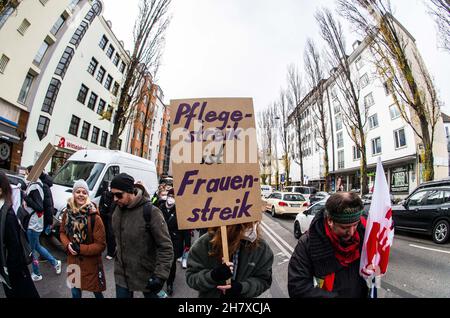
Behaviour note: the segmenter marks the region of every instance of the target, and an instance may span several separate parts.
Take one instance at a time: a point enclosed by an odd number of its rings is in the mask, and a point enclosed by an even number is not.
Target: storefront
[[[55,145],[57,149],[51,160],[51,170],[50,170],[52,174],[56,173],[65,163],[70,157],[74,153],[79,150],[87,149],[86,147],[75,143],[72,141],[68,140],[63,136],[56,135],[55,138]]]
[[[13,159],[14,144],[20,143],[20,139],[14,127],[6,124],[0,121],[0,169],[15,170],[12,163]]]

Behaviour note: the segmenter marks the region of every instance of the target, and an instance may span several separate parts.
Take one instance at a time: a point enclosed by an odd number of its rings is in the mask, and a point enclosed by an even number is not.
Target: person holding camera
[[[106,290],[105,274],[103,269],[102,254],[106,247],[105,229],[97,208],[89,199],[89,189],[87,183],[83,180],[77,180],[73,187],[73,196],[69,198],[68,203],[63,216],[60,228],[60,233],[61,241],[68,255],[67,262],[69,268],[68,273],[72,286],[71,290],[73,298],[82,298],[82,290],[93,292],[96,298],[103,298],[102,292]]]
[[[132,298],[135,291],[142,292],[145,298],[157,298],[165,282],[169,276],[174,255],[171,238],[162,212],[152,204],[151,200],[139,184],[135,184],[134,178],[126,173],[122,173],[114,177],[110,186],[116,207],[112,219],[113,232],[116,239],[116,254],[114,268],[117,298]]]

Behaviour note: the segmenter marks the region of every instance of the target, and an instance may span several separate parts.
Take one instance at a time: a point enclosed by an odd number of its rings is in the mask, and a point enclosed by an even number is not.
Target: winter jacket
[[[109,191],[105,191],[101,196],[99,203],[99,206],[100,214],[105,217],[112,217],[115,207],[114,199],[112,193]]]
[[[190,234],[188,230],[179,230],[178,227],[176,211],[176,207],[175,205],[169,210],[164,202],[159,208],[163,214],[164,218],[166,222],[173,246],[175,259],[176,259],[182,256],[184,247],[184,237]]]
[[[68,266],[73,264],[79,266],[81,271],[81,290],[93,292],[101,292],[106,290],[105,274],[104,273],[102,259],[102,252],[106,249],[105,232],[104,225],[96,207],[93,203],[88,203],[81,208],[88,209],[88,219],[87,223],[88,229],[88,244],[80,244],[80,253],[76,255],[72,255],[68,250],[68,246],[72,241],[73,238],[68,236],[66,232],[66,226],[67,214],[69,210],[73,209],[73,200],[72,196],[69,200],[66,210],[63,213],[62,221],[60,227],[60,234],[61,242],[63,245],[68,256],[67,261]],[[92,228],[92,218],[95,218],[95,223],[94,228]],[[70,271],[67,275],[71,275]]]
[[[33,298],[40,297],[31,278],[29,270],[26,263],[21,242],[19,237],[21,229],[16,216],[10,205],[0,202],[0,275],[4,280],[8,282],[9,286],[4,285],[5,293],[8,298]],[[4,220],[4,224],[2,224],[2,219]],[[3,214],[7,214],[2,218]],[[7,272],[3,271],[7,268]]]
[[[316,215],[311,224],[309,229],[299,240],[294,252],[291,257],[288,268],[288,291],[291,298],[303,297],[310,298],[333,298],[337,297],[346,298],[362,298],[367,297],[368,289],[366,284],[359,274],[359,258],[346,268],[339,263],[335,256],[334,250],[329,239],[325,233],[325,219],[323,211]],[[331,292],[325,290],[314,286],[313,280],[323,280],[327,275],[335,273],[333,289]],[[360,223],[357,228],[360,237],[364,238],[365,229]],[[362,248],[363,239],[361,239],[360,248],[360,253]]]
[[[149,198],[144,196],[142,189],[136,189],[136,199],[127,207],[122,207],[117,206],[113,214],[112,221],[113,230],[116,241],[116,253],[114,271],[116,284],[132,291],[150,292],[146,287],[149,279],[154,276],[167,281],[174,256],[172,244],[165,220],[160,210],[152,205]],[[146,230],[146,224],[143,209],[146,204],[150,205],[151,211],[151,218],[149,231]]]
[[[47,174],[42,173],[39,179],[41,180],[43,187],[43,192],[44,196],[43,198],[44,220],[44,230],[48,225],[52,225],[53,223],[54,207],[54,203],[52,195],[51,188],[53,185],[53,179]]]
[[[269,246],[262,238],[257,248],[252,249],[245,247],[250,243],[242,240],[240,249],[236,276],[236,280],[242,284],[241,298],[250,298],[259,296],[265,291],[270,288],[272,281],[272,275],[273,253]],[[219,284],[211,278],[211,271],[222,263],[220,258],[209,256],[212,246],[210,242],[212,238],[211,234],[207,233],[199,238],[190,249],[187,263],[186,278],[187,284],[192,288],[199,291],[199,298],[219,298],[222,293],[216,287],[219,285],[225,285],[225,282]]]
[[[44,227],[44,216],[43,218],[44,212],[44,195],[43,186],[42,182],[39,180],[32,183],[28,186],[25,198],[24,199],[27,206],[26,210],[31,216],[29,222],[28,229],[32,230],[39,233],[43,231]]]

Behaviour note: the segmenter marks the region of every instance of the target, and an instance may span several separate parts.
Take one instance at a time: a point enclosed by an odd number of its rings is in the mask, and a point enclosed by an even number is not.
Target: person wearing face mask
[[[74,183],[72,195],[68,200],[67,206],[64,212],[60,228],[60,233],[61,241],[68,255],[67,260],[68,268],[72,267],[76,272],[68,271],[69,277],[74,286],[71,288],[72,298],[82,298],[82,290],[93,292],[96,298],[103,298],[102,292],[106,290],[106,283],[102,260],[102,253],[106,247],[105,229],[97,208],[89,199],[89,189],[87,183],[83,180],[79,180]]]
[[[348,298],[368,298],[368,289],[365,281],[359,273],[360,256],[365,234],[364,219],[362,215],[364,207],[362,202],[357,193],[347,192],[338,192],[329,197],[325,206],[325,212],[317,213],[311,223],[309,230],[300,238],[289,263],[288,270],[288,291],[291,298],[303,297],[312,298],[333,298],[337,297]]]
[[[204,235],[198,239],[190,249],[186,273],[186,280],[188,285],[199,292],[199,298],[250,298],[257,297],[270,288],[272,281],[272,266],[274,257],[270,246],[261,238],[257,222],[227,226],[228,243],[230,262],[224,262],[223,255],[220,228],[212,228]],[[231,285],[225,282],[231,278]]]

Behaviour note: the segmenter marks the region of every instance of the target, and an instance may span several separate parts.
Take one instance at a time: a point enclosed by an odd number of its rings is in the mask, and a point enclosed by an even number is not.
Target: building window
[[[40,140],[41,140],[47,135],[50,121],[50,119],[46,117],[40,115],[37,128],[37,134]]]
[[[372,154],[375,155],[381,154],[382,150],[381,143],[381,138],[379,137],[376,138],[371,140],[372,146]]]
[[[335,115],[336,114],[340,113],[341,109],[341,104],[339,100],[337,99],[336,98],[333,102],[334,108]]]
[[[25,104],[33,81],[35,76],[30,73],[28,73],[25,79],[23,84],[19,95],[18,102],[22,104]]]
[[[44,41],[41,45],[37,53],[34,58],[33,63],[34,64],[38,67],[41,63],[44,57],[44,56],[48,49],[50,45],[47,41]]]
[[[100,145],[103,147],[106,147],[108,135],[108,132],[107,134],[104,130],[102,133]]]
[[[364,97],[364,104],[366,108],[373,106],[375,103],[373,98],[373,94],[371,93],[370,93]]]
[[[379,123],[378,122],[377,114],[375,114],[369,117],[369,129],[372,129],[378,127]]]
[[[77,101],[82,102],[80,103],[84,104],[87,97],[87,96],[89,90],[86,86],[82,84],[78,94]]]
[[[97,81],[101,83],[103,83],[104,77],[106,72],[104,68],[102,67],[101,66],[97,74]]]
[[[108,42],[109,42],[107,37],[104,35],[103,35],[101,40],[99,44],[99,47],[103,50],[104,50]]]
[[[112,94],[117,97],[120,87],[120,85],[116,82],[115,81],[113,89]]]
[[[65,18],[64,15],[61,15],[55,23],[50,31],[51,34],[55,36],[57,35],[57,34],[64,24],[66,20],[66,16]]]
[[[61,76],[63,79],[64,77],[70,64],[74,54],[74,49],[70,47],[66,47],[66,48],[59,62],[55,71],[55,74]]]
[[[70,39],[70,44],[74,44],[77,48],[78,46],[85,34],[89,26],[87,22],[86,21],[82,21],[77,29],[73,35],[71,41]]]
[[[112,76],[108,74],[108,75],[105,82],[104,87],[108,90],[110,90],[113,80]]]
[[[343,148],[344,144],[343,139],[343,132],[339,132],[338,134],[337,132],[337,146],[338,150],[339,148]]]
[[[95,108],[95,107],[98,97],[94,92],[91,92],[91,95],[89,100],[88,103],[87,107],[92,110],[96,109]]]
[[[353,146],[353,160],[359,160],[361,157],[361,152],[359,150],[356,146]]]
[[[338,150],[338,169],[343,169],[345,167],[344,154],[344,150],[340,150],[339,152]]]
[[[361,56],[359,57],[355,60],[355,64],[358,71],[359,70],[364,66],[363,60],[362,62],[362,58]]]
[[[369,84],[369,79],[367,74],[363,74],[365,75],[361,76],[360,81],[360,87],[361,89],[365,87]]]
[[[92,22],[96,16],[96,12],[95,12],[94,8],[91,8],[86,15],[84,19],[88,20],[91,24]]]
[[[102,99],[100,99],[98,108],[97,109],[97,114],[102,115],[102,114],[104,111],[106,106],[106,102]]]
[[[406,139],[404,127],[400,129],[394,131],[395,147],[396,149],[401,148],[406,146]]]
[[[108,117],[107,119],[110,121],[111,121],[113,112],[113,108],[110,104],[107,109]]]
[[[399,117],[400,117],[400,113],[398,108],[397,105],[391,105],[389,108],[391,120],[395,119]]]
[[[6,69],[6,67],[10,59],[5,55],[3,54],[0,60],[0,73],[4,73]]]
[[[342,117],[341,115],[337,115],[335,118],[336,124],[336,131],[338,131],[342,129],[343,128]]]
[[[98,61],[94,58],[92,58],[88,67],[88,73],[92,75],[93,76],[94,76],[96,69],[98,65]]]
[[[93,129],[91,138],[91,142],[95,144],[97,144],[98,143],[98,139],[100,130],[99,128],[94,126]]]
[[[78,136],[78,131],[80,120],[81,119],[76,116],[72,115],[72,117],[69,129],[69,134],[71,134],[75,136]]]
[[[24,35],[30,26],[32,24],[26,19],[24,19],[17,30],[20,34]]]
[[[113,64],[117,67],[120,61],[120,57],[119,54],[116,53],[115,58],[114,56]]]
[[[118,149],[120,150],[122,147],[122,139],[119,138],[118,141]]]
[[[122,61],[120,68],[120,72],[123,74],[125,70],[125,63]]]
[[[337,96],[336,87],[332,87],[334,88],[331,88],[331,95],[332,99],[335,99]]]
[[[43,105],[41,110],[50,114],[52,114],[53,109],[61,84],[61,83],[58,79],[52,78],[44,100]]]
[[[387,82],[384,82],[383,86],[384,88],[385,94],[386,96],[390,95],[390,90],[389,86]]]
[[[90,129],[91,124],[85,121],[84,122],[82,128],[82,129],[80,137],[82,139],[87,140],[89,135]]]
[[[68,7],[69,12],[70,11],[74,11],[72,10],[77,6],[80,1],[81,0],[72,0]]]
[[[115,50],[113,46],[110,44],[106,53],[106,55],[109,57],[107,58],[111,58],[114,53]]]

